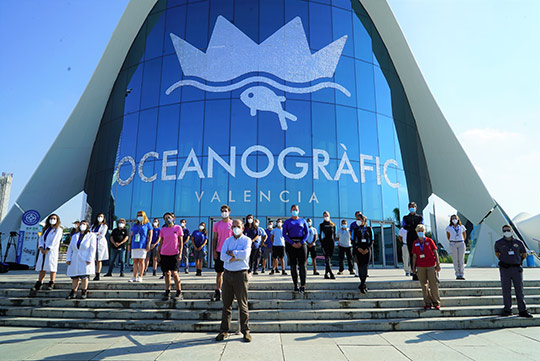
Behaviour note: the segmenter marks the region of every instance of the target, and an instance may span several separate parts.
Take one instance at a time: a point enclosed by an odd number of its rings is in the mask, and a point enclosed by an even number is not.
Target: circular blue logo
[[[22,221],[25,225],[30,226],[36,225],[40,220],[40,215],[37,211],[33,210],[29,210],[24,213],[22,217]]]

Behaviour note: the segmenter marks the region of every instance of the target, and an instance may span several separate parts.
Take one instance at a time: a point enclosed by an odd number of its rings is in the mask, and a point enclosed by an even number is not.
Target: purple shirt
[[[295,220],[289,217],[284,223],[282,228],[283,230],[283,235],[287,243],[292,244],[296,243],[292,239],[301,239],[299,242],[304,245],[309,235],[309,228],[306,221],[302,217]]]

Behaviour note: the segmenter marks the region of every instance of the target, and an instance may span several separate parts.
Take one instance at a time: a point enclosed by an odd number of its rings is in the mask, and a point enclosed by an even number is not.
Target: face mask
[[[268,225],[268,229],[273,229],[273,225]]]
[[[253,219],[250,218],[247,220],[249,224],[253,223]]]
[[[416,209],[417,208],[409,208],[409,212],[411,213],[415,213]]]
[[[103,222],[104,218],[102,217],[98,217],[97,220],[99,222]]]
[[[280,228],[282,227],[282,223],[281,222],[276,225]]]
[[[506,238],[511,238],[512,236],[512,232],[510,231],[506,231],[503,233]]]
[[[227,218],[229,216],[229,212],[223,211],[225,212],[221,212],[221,217],[223,218]]]
[[[356,220],[356,222],[357,226],[361,226],[362,223],[361,220]]]
[[[235,236],[239,236],[242,232],[242,229],[239,227],[234,227],[233,230],[233,232]]]
[[[342,224],[341,227],[342,229],[346,229],[347,227],[347,225],[346,224]]]
[[[330,217],[326,216],[322,219],[324,219],[324,221],[328,222],[330,219]]]
[[[307,222],[308,226],[311,226],[312,224],[312,222]]]
[[[186,223],[181,223],[181,227],[184,228],[186,227]]]
[[[137,220],[140,222],[144,221],[143,220],[143,217],[141,216],[137,216]]]
[[[418,237],[420,238],[424,238],[424,232],[417,232]]]
[[[79,228],[81,232],[85,232],[87,229],[87,225],[80,225]]]
[[[452,222],[455,226],[456,225],[458,224],[458,220],[457,219],[453,219]]]
[[[201,230],[201,231],[205,229],[205,227],[201,225],[200,227],[199,225],[199,230]]]
[[[123,223],[119,223],[118,226],[121,230],[122,229],[125,227],[125,224]]]
[[[49,221],[50,225],[55,225],[57,223],[57,219],[50,219]]]
[[[153,225],[153,226],[157,228],[159,225],[159,223],[158,222],[154,222]]]
[[[167,224],[172,224],[172,219],[170,218],[166,218],[165,221]]]
[[[298,216],[299,212],[300,211],[294,210],[292,211],[291,212],[292,216]]]

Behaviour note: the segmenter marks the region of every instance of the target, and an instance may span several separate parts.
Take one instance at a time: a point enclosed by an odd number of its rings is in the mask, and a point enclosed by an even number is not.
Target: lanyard
[[[425,243],[425,237],[421,243],[419,243],[419,247],[420,247],[422,254],[424,249]]]
[[[45,231],[44,235],[43,240],[44,238],[44,242],[46,242],[46,239],[48,235],[52,229],[52,227],[50,227]]]
[[[366,230],[364,226],[363,225],[361,229],[360,227],[361,234],[362,232],[362,236],[363,238],[366,232]]]
[[[80,245],[84,237],[83,237],[81,233],[79,233],[79,238],[77,242],[77,249],[81,248],[80,247]]]
[[[461,227],[457,226],[459,227],[453,227],[456,233],[456,241],[460,233]]]

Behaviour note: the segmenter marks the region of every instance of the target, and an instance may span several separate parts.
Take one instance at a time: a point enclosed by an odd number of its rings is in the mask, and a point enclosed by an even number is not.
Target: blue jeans
[[[120,273],[124,273],[124,267],[125,249],[117,249],[111,248],[110,251],[109,267],[108,274],[112,274],[112,272],[116,262],[117,257],[119,262],[120,268]]]

